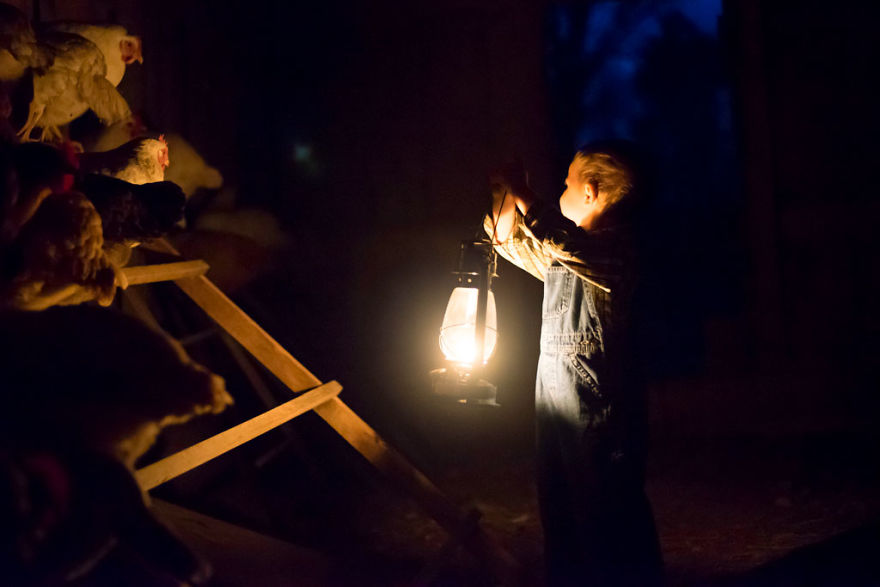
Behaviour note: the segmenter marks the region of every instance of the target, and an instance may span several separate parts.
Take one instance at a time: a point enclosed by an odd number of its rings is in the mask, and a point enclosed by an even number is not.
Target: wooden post
[[[779,218],[776,199],[776,162],[774,158],[774,127],[770,105],[763,27],[763,13],[767,10],[760,0],[735,1],[725,0],[724,11],[731,43],[730,49],[734,71],[735,97],[742,130],[741,140],[744,163],[743,175],[745,194],[748,244],[753,272],[747,299],[757,359],[760,367],[773,367],[782,358],[785,341],[778,238],[777,238]]]

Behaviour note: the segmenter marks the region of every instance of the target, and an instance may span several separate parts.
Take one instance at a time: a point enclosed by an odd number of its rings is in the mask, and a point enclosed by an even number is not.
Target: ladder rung
[[[130,285],[136,285],[175,280],[184,278],[195,277],[205,274],[210,266],[202,260],[190,260],[177,262],[148,265],[126,267],[121,270]]]
[[[245,443],[338,396],[342,388],[338,382],[332,381],[307,392],[289,401],[207,439],[162,459],[135,472],[135,476],[142,489],[148,490],[189,471]]]

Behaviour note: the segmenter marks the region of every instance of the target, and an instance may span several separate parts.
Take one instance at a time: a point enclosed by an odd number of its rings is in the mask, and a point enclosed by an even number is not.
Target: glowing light
[[[293,147],[293,157],[296,162],[301,163],[307,163],[311,161],[313,156],[313,151],[311,145],[300,143],[296,143]]]
[[[440,333],[440,347],[447,359],[455,363],[472,366],[478,361],[476,326],[478,295],[478,288],[456,287],[451,294],[444,317]],[[485,333],[482,363],[486,363],[494,351],[497,338],[497,321],[495,301],[493,292],[489,290],[485,326]]]

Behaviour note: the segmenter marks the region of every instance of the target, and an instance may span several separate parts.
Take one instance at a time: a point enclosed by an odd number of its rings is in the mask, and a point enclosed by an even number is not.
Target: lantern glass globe
[[[473,367],[477,363],[478,357],[476,330],[477,309],[479,289],[470,287],[456,287],[451,294],[444,317],[440,333],[440,347],[447,360],[459,364]],[[493,354],[497,339],[497,318],[494,294],[490,289],[488,293],[488,301],[486,314],[484,346],[481,363],[485,364]]]

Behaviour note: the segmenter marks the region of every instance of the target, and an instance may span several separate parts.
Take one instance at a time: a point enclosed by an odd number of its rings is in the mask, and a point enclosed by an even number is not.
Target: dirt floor
[[[654,507],[670,587],[685,586],[880,585],[880,470],[875,443],[845,435],[825,435],[796,441],[735,439],[707,442],[696,439],[667,441],[654,447],[649,468],[648,492]],[[356,461],[328,471],[303,473],[294,449],[251,476],[235,475],[215,484],[200,505],[211,514],[317,551],[348,566],[338,574],[337,584],[465,586],[490,584],[479,562],[449,539],[444,531],[407,499]],[[484,527],[523,564],[525,585],[541,585],[542,546],[531,460],[527,454],[480,460],[463,465],[446,465],[431,473],[437,484],[459,503],[480,509]],[[254,506],[243,515],[242,499]]]
[[[853,453],[859,449],[842,440],[824,439],[798,444],[736,441],[708,444],[693,442],[666,446],[653,459],[648,491],[654,507],[670,587],[700,585],[880,585],[880,513],[880,471],[873,460],[870,471]],[[521,462],[495,469],[451,470],[438,482],[459,498],[469,497],[483,513],[486,527],[530,569],[533,584],[540,584],[541,538],[530,462]],[[435,545],[443,540],[429,524],[421,523],[417,514],[404,508],[374,525],[376,547],[399,553],[405,546],[405,536]],[[819,452],[842,450],[835,462],[823,462]]]

